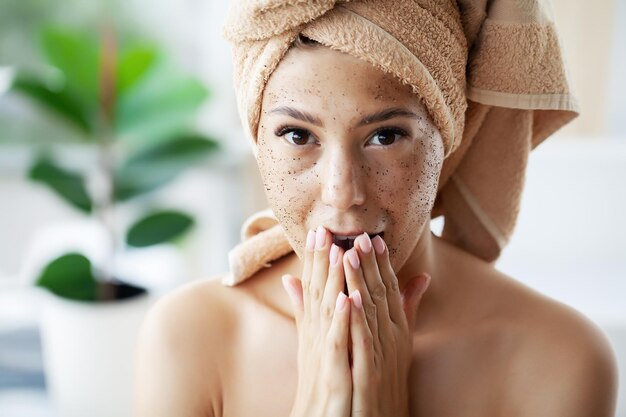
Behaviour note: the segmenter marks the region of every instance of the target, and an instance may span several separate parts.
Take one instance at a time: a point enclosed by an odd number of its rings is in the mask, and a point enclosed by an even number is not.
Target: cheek
[[[372,189],[381,205],[395,211],[396,217],[410,217],[414,214],[425,211],[429,211],[436,195],[439,172],[439,164],[429,161],[422,150],[394,160],[392,164],[378,166],[370,172],[374,187]]]
[[[290,155],[261,141],[259,144],[257,160],[267,199],[273,211],[285,230],[292,246],[296,248],[304,247],[306,221],[316,197],[316,190],[319,185],[319,180],[315,170],[307,167],[302,158],[295,155]]]
[[[380,186],[380,190],[387,189],[382,194],[386,200],[382,203],[386,207],[393,224],[394,234],[393,241],[389,243],[390,256],[394,268],[405,262],[407,257],[419,238],[419,232],[430,219],[430,213],[436,197],[438,181],[441,167],[441,157],[436,146],[428,149],[421,145],[412,154],[398,160],[393,165],[393,175],[383,176],[381,181],[387,182],[384,186]]]

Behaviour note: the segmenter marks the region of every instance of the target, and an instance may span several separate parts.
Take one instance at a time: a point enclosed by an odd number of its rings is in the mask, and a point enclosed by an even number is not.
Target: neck
[[[402,290],[413,277],[417,276],[424,272],[428,273],[434,280],[435,256],[434,258],[433,243],[434,238],[427,221],[423,227],[415,247],[404,264],[397,273],[399,286]]]
[[[429,323],[433,323],[437,316],[438,307],[444,284],[444,275],[440,265],[437,261],[439,252],[436,248],[439,244],[439,238],[431,232],[429,221],[424,226],[416,245],[413,251],[405,263],[397,274],[400,289],[404,289],[411,279],[423,273],[427,273],[431,278],[430,284],[422,298],[418,310],[415,331],[424,330]]]

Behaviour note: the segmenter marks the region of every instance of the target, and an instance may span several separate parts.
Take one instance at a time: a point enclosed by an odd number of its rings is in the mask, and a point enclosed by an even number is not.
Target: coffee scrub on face
[[[320,224],[333,231],[364,231],[371,235],[383,233],[394,269],[399,269],[411,254],[424,227],[428,227],[443,159],[443,144],[439,133],[418,96],[396,78],[355,57],[323,46],[291,48],[269,79],[264,92],[257,141],[257,160],[269,203],[297,254],[301,259],[308,229],[315,230]]]

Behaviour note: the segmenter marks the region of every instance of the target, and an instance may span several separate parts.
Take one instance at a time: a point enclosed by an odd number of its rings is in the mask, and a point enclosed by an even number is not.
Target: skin
[[[365,415],[381,415],[380,403],[391,403],[394,392],[409,399],[406,408],[392,410],[393,415],[441,417],[529,416],[612,417],[616,398],[617,377],[614,354],[601,330],[574,309],[543,296],[434,235],[427,226],[442,162],[443,148],[440,136],[417,99],[406,86],[366,63],[327,48],[290,51],[270,78],[264,96],[258,136],[258,163],[268,198],[296,252],[278,260],[237,287],[223,287],[218,279],[196,281],[161,299],[146,318],[139,338],[136,375],[135,416],[288,416],[292,412],[298,379],[298,341],[297,310],[281,283],[285,273],[297,279],[305,277],[305,245],[308,230],[322,225],[341,230],[357,228],[370,232],[384,230],[389,260],[373,260],[357,250],[361,264],[370,264],[352,271],[346,254],[342,254],[342,266],[352,295],[358,288],[365,310],[374,303],[367,282],[375,271],[389,289],[396,283],[403,291],[413,278],[427,272],[430,280],[427,291],[406,310],[407,332],[393,343],[411,347],[403,365],[384,364],[382,370],[407,369],[407,386],[398,386],[395,379],[379,387],[366,384],[361,394],[362,407],[377,411]],[[392,150],[372,145],[373,131],[388,126],[403,128],[411,137]],[[300,149],[286,143],[275,131],[283,124],[310,131],[318,145]],[[400,117],[358,128],[354,125],[363,116],[392,106],[409,109],[419,117]],[[278,106],[293,106],[319,118],[323,127],[271,112]],[[389,329],[394,300],[387,297],[388,315],[360,323],[360,330]],[[389,335],[378,340],[382,345],[391,346]],[[357,326],[351,299],[351,326]]]
[[[411,278],[422,272],[425,263],[423,246],[418,244],[420,233],[428,224],[443,160],[443,140],[419,99],[408,86],[399,84],[393,76],[379,71],[363,61],[327,48],[313,50],[294,49],[284,59],[266,86],[258,135],[257,160],[268,198],[293,247],[302,260],[307,231],[317,229],[316,251],[323,235],[329,242],[332,237],[324,228],[346,235],[384,233],[386,245],[376,236],[376,244],[389,259],[389,268],[379,268],[367,234],[359,238],[359,251],[352,249],[343,256],[344,272],[350,293],[360,290],[364,307],[350,314],[351,340],[373,339],[366,344],[348,343],[349,350],[354,357],[352,409],[361,416],[382,416],[385,411],[399,417],[408,414],[407,373],[410,367],[411,340],[406,331],[407,321],[389,313],[402,311],[399,293],[389,291],[389,297],[370,295],[385,280],[383,287],[405,288]],[[302,282],[304,304],[315,303],[315,299],[308,301],[315,293],[324,293],[324,283]],[[373,115],[393,109],[401,110],[403,114],[377,121]],[[374,387],[363,384],[375,373],[381,386]],[[333,294],[323,296],[332,301],[337,296]],[[364,244],[371,249],[366,253],[362,250]],[[307,117],[293,114],[307,112]],[[393,269],[401,271],[396,277]]]
[[[296,290],[290,289],[291,285],[286,285],[294,305],[301,349],[298,353],[300,358],[307,358],[304,367],[310,363],[323,370],[327,363],[333,374],[331,381],[343,381],[331,390],[333,394],[331,403],[347,404],[347,412],[331,414],[325,411],[323,415],[346,416],[380,416],[391,415],[400,417],[409,415],[408,380],[412,357],[411,330],[414,326],[416,306],[428,283],[428,276],[421,276],[419,281],[413,280],[410,287],[401,299],[396,276],[389,262],[389,252],[382,239],[378,236],[372,242],[365,233],[356,239],[355,247],[341,256],[341,250],[333,244],[328,254],[330,235],[320,226],[314,240],[312,232],[308,235],[302,284],[293,286]],[[308,369],[302,382],[302,391],[308,393],[320,386],[326,386],[329,382],[318,378],[314,369]],[[320,339],[330,341],[330,345],[339,347],[339,355],[335,349],[330,351],[330,356],[323,353],[320,359],[313,359],[320,352],[315,341]],[[345,277],[350,291],[350,302],[347,302],[341,290]],[[330,325],[324,325],[333,310],[334,298],[339,293]],[[348,350],[351,354],[350,365],[346,354]],[[320,415],[316,414],[302,414],[297,412],[293,415]],[[308,405],[311,401],[307,398],[303,401]],[[321,300],[315,294],[322,294]],[[347,383],[341,379],[347,376]],[[347,396],[343,391],[347,387]]]
[[[270,79],[264,93],[258,138],[258,165],[272,209],[284,228],[291,244],[301,260],[307,232],[321,225],[338,232],[365,231],[372,233],[384,231],[392,266],[399,271],[400,284],[406,284],[406,280],[424,270],[427,262],[423,255],[428,244],[427,239],[420,240],[420,233],[428,224],[437,189],[439,175],[443,161],[443,146],[440,135],[417,96],[394,78],[351,56],[325,48],[311,50],[292,49]],[[395,107],[414,113],[415,117],[396,117],[386,121],[358,126],[360,120],[378,112]],[[322,122],[323,128],[276,111],[285,107],[291,107],[310,114]],[[310,144],[303,146],[293,145],[295,137]],[[382,145],[384,140],[395,141],[392,145]],[[406,135],[396,133],[391,129],[402,129]]]

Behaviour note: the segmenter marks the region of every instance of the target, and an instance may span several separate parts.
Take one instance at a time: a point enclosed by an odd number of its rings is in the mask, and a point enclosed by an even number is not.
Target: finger
[[[343,264],[350,295],[354,290],[359,290],[361,296],[363,308],[367,323],[371,333],[374,338],[374,344],[377,349],[379,348],[378,325],[376,307],[371,298],[363,277],[362,271],[359,258],[356,249],[352,248],[345,252]]]
[[[305,249],[303,270],[301,279],[303,299],[303,311],[306,316],[310,316],[310,301],[309,290],[311,279],[311,273],[313,264],[314,256],[315,236],[315,232],[312,230],[308,230]]]
[[[352,367],[353,389],[360,393],[365,393],[367,389],[367,384],[370,377],[375,366],[375,359],[373,343],[373,337],[367,323],[367,319],[362,304],[362,297],[358,289],[350,293],[350,298],[352,307],[350,317],[350,331],[352,343]]]
[[[387,340],[387,333],[391,333],[390,319],[389,310],[387,302],[387,289],[381,276],[371,241],[366,232],[355,239],[355,246],[358,250],[362,270],[365,282],[372,301],[376,306],[379,335],[380,340]]]
[[[407,318],[409,329],[413,329],[417,319],[417,312],[418,310],[424,295],[430,284],[431,279],[430,275],[426,273],[422,273],[421,275],[414,279],[408,286],[403,297],[404,299],[404,312]]]
[[[294,314],[297,324],[301,323],[301,319],[304,311],[303,300],[302,288],[300,280],[297,279],[289,274],[282,275],[282,280],[283,286],[289,297],[291,301],[292,305],[294,309]]]
[[[383,239],[379,235],[372,239],[372,243],[376,256],[377,264],[379,267],[380,273],[387,290],[387,302],[389,314],[392,321],[397,324],[403,323],[406,319],[403,310],[403,305],[397,277],[390,263],[387,247]]]
[[[310,312],[311,318],[314,322],[318,322],[320,314],[322,298],[328,277],[329,261],[329,255],[331,238],[330,234],[321,224],[316,231],[315,239],[314,262],[313,260],[309,294],[311,306]]]
[[[344,287],[345,277],[341,260],[343,256],[343,249],[332,243],[329,254],[329,262],[328,277],[321,304],[321,308],[322,316],[327,320],[322,320],[322,331],[327,331],[332,319],[336,300],[338,293],[343,291]]]
[[[350,320],[350,302],[344,293],[340,291],[336,300],[332,322],[326,337],[326,341],[330,359],[330,363],[339,368],[349,369],[348,348],[347,350]]]

